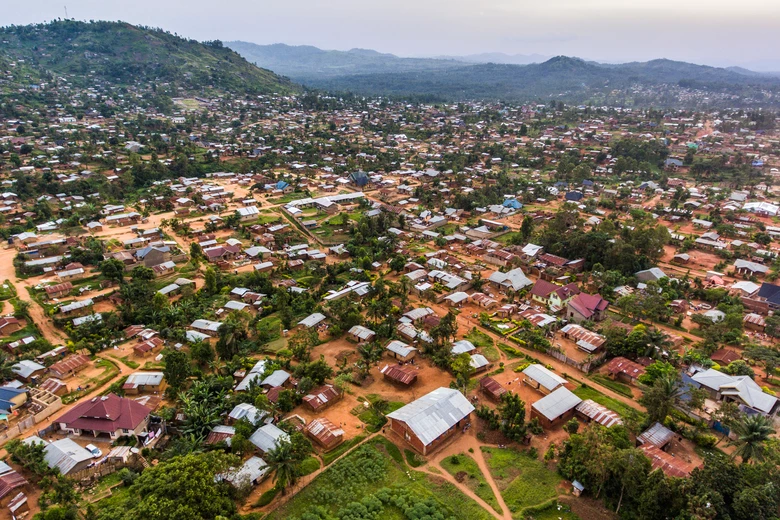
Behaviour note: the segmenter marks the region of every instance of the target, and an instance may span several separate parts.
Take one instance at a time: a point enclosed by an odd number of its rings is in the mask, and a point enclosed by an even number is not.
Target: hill
[[[311,46],[291,46],[283,44],[261,45],[240,41],[234,41],[224,43],[253,63],[301,82],[314,82],[327,78],[345,77],[358,74],[390,74],[448,69],[463,66],[463,63],[450,59],[404,58],[367,49],[352,49],[347,51],[324,50]]]
[[[296,92],[300,87],[270,71],[259,68],[219,42],[202,43],[177,36],[161,30],[135,26],[121,22],[81,22],[66,20],[42,24],[0,28],[0,62],[17,62],[15,78],[28,84],[38,81],[50,82],[57,78],[65,78],[69,83],[80,86],[93,86],[97,84],[110,84],[124,86],[148,84],[171,86],[172,92],[208,95],[223,92],[254,94]]]
[[[367,95],[426,96],[431,99],[453,100],[462,99],[496,99],[526,101],[555,99],[569,102],[615,104],[647,106],[764,106],[780,104],[780,79],[767,76],[751,76],[724,69],[667,60],[609,65],[560,56],[542,63],[526,65],[494,64],[480,64],[417,72],[361,74],[344,77],[321,77],[304,81],[307,85],[333,91],[349,91]]]

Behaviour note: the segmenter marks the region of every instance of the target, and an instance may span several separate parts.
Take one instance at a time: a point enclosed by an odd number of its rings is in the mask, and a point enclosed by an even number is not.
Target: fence
[[[550,356],[568,365],[572,366],[585,373],[589,373],[591,369],[598,367],[602,364],[606,357],[606,352],[589,360],[580,362],[567,356],[565,353],[554,349],[549,349],[545,352]]]
[[[93,478],[97,479],[115,472],[125,465],[103,463],[97,466],[96,466],[68,474],[68,477],[78,480],[84,480]]]

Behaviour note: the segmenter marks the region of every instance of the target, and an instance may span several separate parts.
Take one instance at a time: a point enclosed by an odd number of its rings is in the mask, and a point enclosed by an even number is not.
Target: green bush
[[[269,490],[263,493],[258,499],[255,504],[256,507],[263,507],[271,503],[276,496],[280,490],[279,488],[275,486]]]

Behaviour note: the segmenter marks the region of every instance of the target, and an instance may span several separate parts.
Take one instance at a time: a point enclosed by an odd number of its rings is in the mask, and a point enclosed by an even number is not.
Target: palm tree
[[[668,416],[674,406],[680,403],[684,392],[676,373],[657,378],[652,387],[648,389],[640,399],[640,403],[645,406],[652,422],[656,421],[661,422]]]
[[[300,460],[293,447],[292,443],[288,441],[281,441],[275,448],[266,453],[266,461],[270,471],[274,473],[273,481],[275,485],[281,489],[283,495],[286,494],[287,488],[295,485],[298,479]]]
[[[761,414],[754,415],[743,415],[740,420],[733,424],[732,430],[737,437],[728,444],[735,446],[736,449],[733,456],[740,455],[743,465],[753,459],[759,461],[764,460],[765,454],[765,443],[771,435],[775,433],[771,421]]]

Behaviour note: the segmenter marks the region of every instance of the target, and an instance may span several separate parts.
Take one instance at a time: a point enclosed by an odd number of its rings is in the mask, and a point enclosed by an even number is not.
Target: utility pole
[[[67,21],[68,17],[67,6],[64,6],[65,14],[65,18]]]

